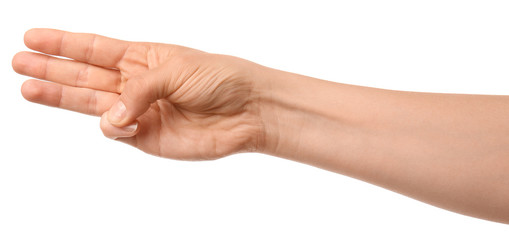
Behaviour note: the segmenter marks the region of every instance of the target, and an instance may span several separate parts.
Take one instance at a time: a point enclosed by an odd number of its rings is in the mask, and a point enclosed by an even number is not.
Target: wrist
[[[292,73],[271,69],[267,69],[257,87],[259,103],[259,114],[263,128],[263,136],[257,152],[294,160],[322,168],[344,173],[351,170],[347,161],[360,158],[364,153],[365,143],[369,137],[370,131],[365,129],[371,119],[370,114],[359,109],[358,103],[364,101],[363,96],[374,89],[331,82]]]
[[[258,101],[259,117],[263,128],[258,147],[257,152],[291,159],[295,159],[300,149],[299,145],[303,142],[302,135],[303,128],[309,128],[313,118],[312,107],[304,103],[308,93],[306,89],[314,79],[300,75],[264,67],[255,85]]]

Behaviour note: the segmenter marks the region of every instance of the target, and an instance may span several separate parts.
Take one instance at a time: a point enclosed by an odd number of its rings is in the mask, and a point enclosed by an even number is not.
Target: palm
[[[150,70],[185,56],[186,60],[181,62],[175,74],[178,74],[170,84],[178,85],[175,92],[162,99],[158,100],[138,119],[140,132],[133,137],[119,139],[146,152],[159,156],[182,159],[212,159],[246,149],[256,133],[256,121],[246,107],[246,97],[238,94],[248,92],[249,86],[238,84],[233,91],[229,85],[227,90],[221,89],[221,84],[228,84],[240,75],[236,72],[218,70],[217,62],[229,61],[228,57],[206,61],[213,56],[195,50],[171,45],[148,43],[132,43],[86,34],[67,33],[55,30],[35,30],[28,33],[25,40],[28,47],[41,52],[71,58],[78,61],[73,61],[32,53],[23,53],[16,56],[13,61],[13,68],[20,73],[56,83],[48,83],[34,80],[27,82],[23,88],[24,96],[31,101],[98,116],[108,110],[117,100],[126,82],[133,77],[141,75]]]

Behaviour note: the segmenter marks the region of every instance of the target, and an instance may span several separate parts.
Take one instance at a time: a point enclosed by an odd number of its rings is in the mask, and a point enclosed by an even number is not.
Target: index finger
[[[100,66],[111,68],[116,67],[123,57],[129,46],[129,42],[106,37],[94,34],[82,33],[75,33],[52,29],[36,28],[27,31],[24,37],[25,45],[31,49],[48,54],[61,56],[74,59],[78,61]]]

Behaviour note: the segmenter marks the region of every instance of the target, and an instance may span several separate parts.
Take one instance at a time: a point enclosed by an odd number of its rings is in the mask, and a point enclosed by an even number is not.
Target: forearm
[[[261,151],[265,153],[295,160],[357,178],[441,207],[473,216],[509,223],[509,132],[509,96],[421,93],[386,90],[334,83],[269,69],[266,81],[260,92],[261,111],[266,133]]]

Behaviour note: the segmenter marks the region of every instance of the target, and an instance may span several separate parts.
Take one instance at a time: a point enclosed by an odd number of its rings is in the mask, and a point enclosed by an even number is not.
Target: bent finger
[[[106,136],[107,137],[115,140],[121,138],[126,138],[135,136],[139,130],[138,126],[138,122],[136,121],[132,123],[127,126],[119,128],[112,125],[107,119],[107,112],[105,112],[101,117],[100,123],[100,127],[105,137]]]

